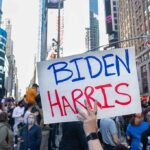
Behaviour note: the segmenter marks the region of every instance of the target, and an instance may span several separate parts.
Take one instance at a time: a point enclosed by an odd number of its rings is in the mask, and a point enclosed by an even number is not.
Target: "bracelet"
[[[91,140],[95,140],[98,139],[98,136],[96,132],[92,132],[94,133],[90,133],[86,138],[87,142]]]

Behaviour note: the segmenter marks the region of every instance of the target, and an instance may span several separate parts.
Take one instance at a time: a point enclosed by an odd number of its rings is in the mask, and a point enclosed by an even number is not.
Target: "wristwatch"
[[[90,133],[86,138],[87,142],[91,140],[99,139],[98,138],[98,136],[96,132],[92,132],[94,133]]]

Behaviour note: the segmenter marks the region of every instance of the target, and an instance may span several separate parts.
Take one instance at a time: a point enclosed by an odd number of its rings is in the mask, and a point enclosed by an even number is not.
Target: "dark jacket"
[[[61,143],[60,144],[60,150],[87,150],[87,144],[85,135],[82,124],[81,122],[70,122],[68,123],[63,123],[62,126],[62,130],[63,134]]]
[[[30,149],[31,150],[40,150],[41,139],[42,137],[41,129],[38,125],[34,125],[31,129],[28,130],[27,126],[22,130],[24,131],[22,131],[20,136],[21,138],[24,142],[23,141],[20,145],[20,150],[28,150],[29,147]]]
[[[148,137],[150,140],[150,125],[149,128],[145,131],[143,133],[141,139],[142,146],[142,150],[148,150],[145,148],[149,147],[150,149],[150,141],[148,141]]]

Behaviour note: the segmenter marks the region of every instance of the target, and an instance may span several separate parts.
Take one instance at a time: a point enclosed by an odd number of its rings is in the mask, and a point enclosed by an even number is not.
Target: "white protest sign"
[[[87,100],[91,108],[93,107],[94,101],[98,101],[98,118],[111,117],[115,116],[131,114],[136,113],[140,113],[141,111],[140,97],[135,59],[135,50],[132,46],[132,48],[124,48],[106,51],[96,51],[64,58],[48,61],[38,63],[38,76],[44,116],[44,123],[53,123],[64,122],[77,121],[77,116],[78,112],[76,108],[86,109],[84,102],[85,98]]]

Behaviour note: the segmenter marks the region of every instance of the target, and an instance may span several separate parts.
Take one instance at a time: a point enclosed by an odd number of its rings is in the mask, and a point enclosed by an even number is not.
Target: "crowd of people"
[[[39,88],[37,84],[33,84],[32,88],[29,88],[21,101],[13,102],[4,102],[0,103],[0,150],[10,150],[14,149],[23,150],[51,150],[55,149],[64,150],[130,150],[150,150],[150,107],[148,101],[142,101],[142,113],[125,116],[114,117],[110,118],[105,118],[100,120],[96,120],[97,108],[96,102],[93,109],[85,102],[87,109],[87,113],[83,112],[82,110],[78,109],[78,118],[79,122],[69,122],[58,124],[44,124],[43,119],[43,115],[40,95]]]

